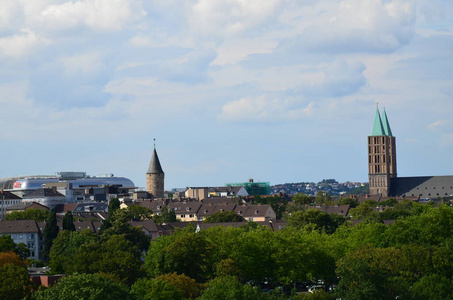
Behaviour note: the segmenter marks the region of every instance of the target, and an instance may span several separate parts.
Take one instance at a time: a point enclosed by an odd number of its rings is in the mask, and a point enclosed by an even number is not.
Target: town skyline
[[[367,136],[371,133],[376,104],[386,109],[397,142],[398,176],[453,175],[452,66],[452,4],[447,1],[382,1],[372,0],[316,1],[308,3],[268,2],[220,2],[198,1],[181,6],[171,2],[164,3],[123,0],[94,8],[94,1],[65,2],[45,0],[35,4],[14,2],[2,8],[2,28],[0,38],[0,101],[2,109],[0,154],[3,159],[0,178],[34,174],[53,174],[59,171],[83,171],[93,175],[109,173],[129,178],[138,186],[146,187],[146,173],[153,149],[153,138],[166,176],[165,189],[190,186],[218,186],[252,179],[277,184],[295,182],[317,182],[327,178],[345,181],[367,182]]]

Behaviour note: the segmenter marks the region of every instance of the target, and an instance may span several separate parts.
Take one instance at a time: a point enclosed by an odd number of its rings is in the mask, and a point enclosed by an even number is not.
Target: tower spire
[[[384,107],[382,118],[382,123],[385,135],[388,136],[393,136],[392,133],[388,120],[385,109]]]
[[[372,131],[371,136],[381,136],[386,135],[385,132],[382,122],[381,117],[379,111],[378,102],[377,104],[376,113],[373,127]]]

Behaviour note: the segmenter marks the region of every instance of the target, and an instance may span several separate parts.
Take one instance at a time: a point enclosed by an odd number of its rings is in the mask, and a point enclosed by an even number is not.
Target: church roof
[[[163,174],[164,172],[162,169],[159,159],[157,154],[156,149],[154,149],[149,167],[147,174]]]
[[[388,120],[385,109],[384,110],[382,115],[382,119],[381,120],[381,115],[379,111],[379,108],[377,108],[373,127],[372,131],[371,136],[393,136],[392,133]]]
[[[390,127],[386,113],[386,112],[384,107],[382,118],[382,124],[384,131],[385,135],[390,136],[392,136],[392,132]]]
[[[377,108],[373,127],[372,131],[371,136],[381,136],[385,135],[385,133],[382,122],[381,117],[379,111],[379,109]]]

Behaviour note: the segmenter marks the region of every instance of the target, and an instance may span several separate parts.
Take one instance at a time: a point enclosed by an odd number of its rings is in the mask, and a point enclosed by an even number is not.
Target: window
[[[28,244],[27,242],[27,247],[30,249],[34,249],[34,243],[30,242]]]
[[[36,239],[35,238],[34,234],[27,234],[27,239],[32,240]]]
[[[183,214],[182,216],[181,214],[181,218],[183,218],[187,217]]]
[[[189,215],[191,219],[192,218],[195,216],[192,214]]]

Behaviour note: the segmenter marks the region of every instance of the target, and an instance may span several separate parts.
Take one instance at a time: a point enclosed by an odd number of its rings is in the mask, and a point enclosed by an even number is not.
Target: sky
[[[61,171],[82,171],[93,176],[110,173],[131,179],[138,187],[145,187],[146,174],[155,142],[166,180],[165,189],[193,186],[216,186],[253,180],[276,184],[296,182],[315,182],[332,178],[341,181],[367,181],[367,136],[371,134],[377,104],[386,110],[393,134],[397,137],[398,176],[453,175],[453,2],[449,0],[298,0],[142,0],[36,0],[30,1],[0,0],[0,177],[39,174],[54,174]]]

